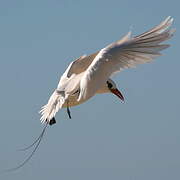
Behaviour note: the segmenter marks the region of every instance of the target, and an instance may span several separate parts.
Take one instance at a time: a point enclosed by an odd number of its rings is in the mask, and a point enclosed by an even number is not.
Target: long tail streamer
[[[19,165],[13,168],[7,169],[2,172],[9,172],[17,170],[25,165],[32,157],[36,151],[40,144],[44,136],[44,134],[48,125],[48,123],[46,123],[46,124],[38,138],[30,145],[28,147],[21,149],[20,150],[20,151],[24,151],[29,149],[33,147],[34,146],[35,146],[33,150],[29,156]]]

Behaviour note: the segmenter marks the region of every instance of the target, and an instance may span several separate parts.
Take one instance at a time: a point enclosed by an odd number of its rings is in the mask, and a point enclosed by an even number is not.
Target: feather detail
[[[42,123],[50,123],[51,120],[54,119],[55,115],[62,106],[64,104],[65,100],[66,99],[62,96],[63,95],[59,93],[55,90],[51,96],[47,104],[41,108],[40,112],[39,113],[41,114],[41,118],[40,119]]]

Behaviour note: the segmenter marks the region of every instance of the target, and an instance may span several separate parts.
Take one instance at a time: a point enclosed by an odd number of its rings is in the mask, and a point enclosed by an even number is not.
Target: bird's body
[[[124,99],[120,91],[116,87],[116,85],[110,78],[113,74],[127,68],[132,68],[139,64],[150,62],[155,58],[161,55],[160,51],[169,47],[169,45],[161,43],[171,38],[174,32],[174,29],[169,29],[172,23],[173,19],[169,17],[162,22],[157,26],[146,32],[138,36],[132,37],[130,32],[120,40],[109,45],[99,51],[88,56],[84,55],[72,62],[70,64],[60,79],[60,81],[57,88],[52,95],[46,105],[42,107],[41,111],[41,120],[44,124],[44,122],[50,123],[51,119],[55,120],[54,119],[55,115],[59,109],[64,108],[68,108],[69,113],[69,107],[74,106],[81,104],[86,101],[93,96],[98,93],[112,93],[118,96],[121,100],[125,100]]]
[[[88,99],[89,98],[85,99],[80,99],[82,100],[78,101],[79,93],[78,91],[72,95],[68,96],[68,98],[62,106],[62,108],[67,108],[69,106],[70,107],[79,105],[87,101]],[[108,93],[108,90],[105,89],[105,87],[103,87],[99,89],[96,93],[96,94],[107,93]]]

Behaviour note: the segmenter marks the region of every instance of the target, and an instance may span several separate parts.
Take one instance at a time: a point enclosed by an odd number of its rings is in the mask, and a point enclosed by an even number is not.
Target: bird
[[[160,51],[164,50],[170,46],[169,44],[163,44],[161,43],[171,38],[175,32],[175,28],[170,28],[173,22],[173,18],[169,16],[163,21],[158,25],[147,31],[139,35],[132,37],[131,32],[129,32],[121,39],[106,46],[100,50],[92,54],[88,55],[84,55],[71,62],[68,67],[64,73],[61,77],[58,85],[50,97],[46,105],[43,106],[40,111],[41,116],[40,121],[45,124],[43,130],[36,140],[30,145],[22,150],[27,150],[33,147],[34,148],[28,157],[19,165],[14,168],[8,169],[5,171],[13,171],[18,169],[25,165],[31,158],[37,149],[40,144],[44,135],[46,129],[48,125],[52,125],[56,123],[55,115],[60,109],[65,108],[67,109],[67,113],[70,119],[71,119],[70,107],[76,106],[81,104],[87,101],[91,98],[96,94],[111,93],[117,96],[120,100],[124,101],[124,98],[120,90],[118,89],[116,84],[111,78],[114,74],[128,68],[132,68],[138,65],[150,62],[161,55]]]
[[[100,50],[92,54],[88,55],[84,55],[73,61],[70,64],[64,73],[61,77],[58,85],[49,99],[48,103],[42,107],[40,111],[41,115],[40,119],[42,123],[47,123],[50,125],[56,124],[55,114],[62,108],[67,108],[67,112],[70,119],[71,116],[69,107],[80,105],[88,100],[92,97],[97,94],[108,93],[113,93],[123,101],[125,100],[121,92],[117,87],[115,82],[110,78],[114,74],[128,68],[132,68],[139,64],[142,64],[150,62],[154,59],[161,55],[160,51],[169,47],[169,44],[163,44],[161,43],[169,39],[174,35],[175,29],[169,29],[172,24],[173,20],[170,16],[163,21],[158,25],[151,29],[137,36],[133,37],[131,36],[131,32],[129,32],[121,39],[108,45]]]

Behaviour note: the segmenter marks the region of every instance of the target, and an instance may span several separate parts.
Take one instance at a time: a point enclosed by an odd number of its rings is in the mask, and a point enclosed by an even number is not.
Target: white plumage
[[[130,32],[120,40],[109,45],[99,51],[88,56],[82,56],[74,61],[70,63],[67,69],[60,79],[60,81],[57,88],[54,92],[45,106],[43,106],[40,112],[42,114],[41,119],[43,123],[45,122],[50,123],[60,108],[74,106],[82,103],[86,101],[97,93],[106,93],[111,92],[117,95],[120,99],[124,100],[122,94],[118,91],[114,82],[109,78],[115,73],[127,68],[131,68],[137,66],[135,65],[146,63],[151,61],[155,58],[161,55],[160,51],[169,47],[169,45],[161,43],[171,38],[175,30],[169,28],[174,20],[170,16],[162,22],[157,26],[146,32],[138,36],[132,37]]]

